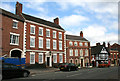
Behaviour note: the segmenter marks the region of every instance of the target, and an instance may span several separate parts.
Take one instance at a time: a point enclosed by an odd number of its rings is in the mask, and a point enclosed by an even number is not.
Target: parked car
[[[64,70],[68,70],[69,71],[74,70],[78,70],[78,66],[74,65],[76,64],[70,63],[64,63],[60,65],[59,68],[61,71]]]
[[[29,71],[16,66],[17,65],[12,64],[4,63],[2,65],[2,77],[3,79],[17,77],[28,77],[30,73]]]
[[[110,64],[106,62],[102,62],[98,64],[98,67],[110,67]]]

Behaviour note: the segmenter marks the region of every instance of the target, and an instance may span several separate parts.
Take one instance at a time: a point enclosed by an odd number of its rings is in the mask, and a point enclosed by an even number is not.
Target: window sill
[[[14,29],[18,29],[18,27],[13,27]]]
[[[10,43],[10,45],[14,45],[19,46],[19,44],[16,44]]]

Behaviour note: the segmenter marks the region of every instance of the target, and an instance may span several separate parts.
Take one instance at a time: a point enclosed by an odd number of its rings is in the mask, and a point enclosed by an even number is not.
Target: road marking
[[[82,74],[80,73],[79,74],[69,75],[65,77],[70,77]]]

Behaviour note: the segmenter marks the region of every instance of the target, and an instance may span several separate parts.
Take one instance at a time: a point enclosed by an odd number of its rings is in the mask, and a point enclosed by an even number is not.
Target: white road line
[[[70,77],[82,74],[80,73],[78,74],[76,74],[67,76],[65,77]]]

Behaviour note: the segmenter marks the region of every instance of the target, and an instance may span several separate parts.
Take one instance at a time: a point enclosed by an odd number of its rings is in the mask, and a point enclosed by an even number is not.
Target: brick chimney
[[[104,42],[103,41],[103,46],[106,47],[106,43]]]
[[[54,19],[54,23],[58,25],[59,25],[59,18],[58,17]]]
[[[100,44],[101,43],[96,43],[96,46],[99,46]]]
[[[108,47],[110,50],[110,43],[108,41]]]
[[[80,35],[82,38],[83,36],[83,32],[81,30]]]
[[[22,4],[18,2],[16,4],[16,15],[21,16],[22,12]]]

